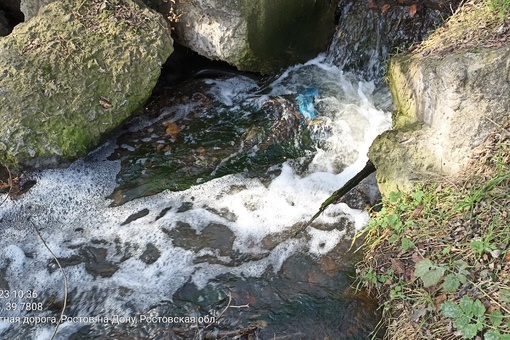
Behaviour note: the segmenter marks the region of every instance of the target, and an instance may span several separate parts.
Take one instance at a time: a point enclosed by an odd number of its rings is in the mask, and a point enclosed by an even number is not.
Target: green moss
[[[98,144],[104,134],[115,128],[147,99],[159,76],[161,65],[172,51],[172,42],[163,17],[129,1],[111,0],[111,7],[103,9],[97,4],[88,2],[77,10],[73,1],[59,1],[46,6],[39,16],[23,24],[18,25],[12,34],[0,41],[0,74],[7,75],[0,78],[0,87],[10,94],[0,99],[0,114],[4,123],[0,128],[0,142],[7,147],[0,156],[0,162],[27,164],[34,158],[45,158],[60,157],[69,161],[85,154],[90,148]]]

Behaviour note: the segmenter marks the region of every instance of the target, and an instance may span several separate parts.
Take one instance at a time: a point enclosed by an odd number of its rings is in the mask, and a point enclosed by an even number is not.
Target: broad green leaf
[[[499,297],[502,302],[510,303],[510,290],[508,289],[501,289],[499,292]]]
[[[426,276],[422,277],[422,280],[425,288],[430,287],[437,284],[440,281],[444,274],[445,269],[440,267],[435,267],[430,270]]]
[[[468,315],[474,315],[473,310],[473,306],[474,302],[471,298],[467,296],[463,296],[460,301],[460,306],[463,312]]]
[[[402,248],[405,252],[406,251],[410,249],[414,248],[414,243],[409,239],[404,237],[401,241],[402,243]]]
[[[399,216],[395,214],[392,214],[387,216],[387,221],[388,219],[389,224],[394,225],[399,221]]]
[[[502,334],[501,336],[500,334],[500,339],[498,340],[510,340],[510,334]]]
[[[473,324],[468,324],[466,325],[461,326],[463,327],[458,327],[458,329],[462,334],[464,339],[471,339],[475,337],[477,333],[477,329],[475,325]]]
[[[445,278],[444,283],[444,287],[445,291],[451,293],[456,292],[460,285],[460,281],[455,274],[448,274]]]
[[[431,267],[435,266],[433,262],[431,260],[427,259],[423,259],[415,265],[415,269],[414,273],[416,277],[422,278],[426,276],[430,270]]]
[[[489,331],[484,334],[484,340],[500,340],[501,338],[501,336],[499,332],[495,331]]]
[[[500,310],[494,310],[489,316],[489,318],[491,322],[494,326],[495,328],[499,328],[503,320],[503,316]]]
[[[391,244],[392,244],[398,241],[399,237],[397,234],[393,234],[388,238],[388,242]]]
[[[460,307],[455,303],[450,301],[446,301],[441,304],[441,313],[446,317],[453,318],[457,318],[462,317],[463,313]]]
[[[473,304],[473,315],[479,318],[484,316],[486,309],[482,302],[481,301],[477,299]]]
[[[424,195],[424,192],[420,190],[421,191],[418,191],[413,194],[413,198],[416,202],[421,203],[422,199]]]
[[[396,203],[401,198],[402,194],[399,192],[391,192],[389,195],[390,202],[392,203]]]

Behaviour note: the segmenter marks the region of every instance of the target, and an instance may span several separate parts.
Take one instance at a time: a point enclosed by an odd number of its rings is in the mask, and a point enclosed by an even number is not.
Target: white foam
[[[34,174],[37,183],[29,192],[14,200],[7,200],[0,208],[1,246],[5,249],[0,258],[0,267],[8,267],[7,279],[12,288],[33,289],[58,296],[62,295],[62,274],[57,270],[50,273],[46,266],[52,259],[27,220],[29,216],[57,256],[63,258],[79,254],[79,249],[88,246],[108,249],[107,261],[117,264],[119,268],[110,278],[93,277],[82,264],[66,267],[70,289],[88,296],[94,289],[105,293],[101,300],[81,299],[83,314],[123,312],[127,308],[127,300],[141,311],[160,301],[169,299],[177,289],[190,280],[202,288],[217,275],[228,273],[250,277],[259,276],[269,268],[277,272],[286,259],[295,252],[304,251],[319,257],[332,250],[346,233],[339,229],[325,231],[314,228],[307,229],[309,242],[302,237],[286,239],[270,251],[262,247],[261,240],[276,233],[284,233],[296,225],[308,221],[328,197],[365,165],[368,147],[377,134],[390,127],[390,114],[377,109],[372,98],[374,83],[364,83],[317,58],[306,64],[290,68],[271,86],[271,96],[298,93],[303,87],[316,85],[320,88],[315,104],[324,133],[317,136],[323,148],[317,152],[307,170],[296,170],[293,166],[296,162],[286,162],[281,165],[281,173],[269,183],[235,174],[212,180],[179,192],[166,192],[129,202],[119,207],[110,207],[111,200],[105,199],[115,187],[115,177],[120,167],[119,163],[106,160],[114,145],[109,142],[86,160],[79,160],[67,169],[49,170]],[[266,254],[261,259],[234,266],[193,262],[199,254],[219,254],[210,249],[196,252],[171,245],[173,241],[165,232],[174,229],[178,222],[187,223],[199,233],[212,222],[224,225],[234,233],[234,249],[240,252]],[[215,92],[226,105],[237,106],[240,100],[251,98],[256,103],[263,103],[267,96],[257,97],[246,92],[255,89],[256,84],[251,79],[211,80]],[[341,217],[351,218],[356,228],[364,227],[368,219],[367,213],[353,210],[341,204],[329,207],[316,221],[333,225]],[[140,257],[149,242],[159,249],[160,257],[152,265],[142,262]],[[175,115],[172,119],[183,117],[193,104],[187,104],[162,113]],[[126,225],[121,225],[131,214],[149,208],[149,214]],[[186,212],[177,212],[183,202],[191,202],[194,206]],[[127,299],[121,292],[121,287],[133,290]],[[171,207],[162,218],[157,219],[162,210]],[[225,263],[229,258],[218,256],[219,263]],[[130,259],[123,259],[124,251],[131,254]],[[138,130],[149,122],[139,122]],[[228,213],[229,219],[216,212]],[[91,244],[91,240],[100,240],[98,244]],[[302,67],[307,68],[305,73],[299,72]],[[6,327],[0,323],[0,332]]]

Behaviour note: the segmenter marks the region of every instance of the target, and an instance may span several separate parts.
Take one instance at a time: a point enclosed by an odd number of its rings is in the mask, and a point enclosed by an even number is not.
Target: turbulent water
[[[117,147],[132,148],[128,144],[118,145],[114,138],[85,158],[75,162],[67,169],[42,171],[28,175],[38,183],[26,194],[6,201],[0,208],[0,337],[45,339],[51,336],[64,301],[64,276],[34,228],[38,230],[65,270],[68,287],[66,318],[60,327],[56,338],[174,338],[235,336],[234,330],[256,333],[262,338],[285,335],[289,338],[305,338],[319,335],[350,338],[365,337],[375,317],[356,310],[365,301],[348,290],[353,267],[345,257],[346,240],[367,222],[368,214],[341,204],[332,205],[307,229],[299,233],[300,227],[314,215],[325,200],[365,164],[368,147],[377,135],[390,127],[389,91],[339,70],[319,57],[305,64],[291,67],[270,84],[262,85],[244,76],[206,80],[211,95],[221,102],[224,112],[260,105],[272,98],[287,97],[296,99],[314,142],[314,151],[307,150],[304,156],[268,165],[267,176],[255,177],[243,171],[204,181],[198,177],[194,185],[183,191],[165,191],[115,206],[109,197],[117,186],[116,177],[120,170],[120,161],[109,158]],[[193,106],[191,102],[166,111],[186,115]],[[140,129],[152,122],[137,120],[128,129]],[[342,320],[347,317],[358,318],[359,323]],[[164,112],[157,120],[167,119]],[[228,158],[236,157],[239,149]]]

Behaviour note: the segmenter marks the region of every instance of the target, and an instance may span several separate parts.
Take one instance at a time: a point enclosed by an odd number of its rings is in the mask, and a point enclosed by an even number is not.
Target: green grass
[[[492,10],[497,12],[503,18],[509,17],[510,15],[510,0],[489,0],[488,3],[488,8]]]
[[[377,295],[381,302],[387,329],[386,339],[463,339],[510,340],[510,133],[504,129],[497,134],[492,135],[478,161],[471,164],[463,178],[435,180],[419,184],[411,194],[393,193],[383,200],[381,212],[373,214],[368,226],[363,232],[365,257],[357,266],[358,286],[364,286]],[[459,336],[453,336],[452,326]]]

